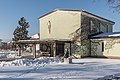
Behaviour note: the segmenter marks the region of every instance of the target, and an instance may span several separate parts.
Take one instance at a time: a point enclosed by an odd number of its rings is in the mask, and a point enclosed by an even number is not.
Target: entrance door
[[[62,43],[57,43],[56,46],[56,56],[64,56],[64,44]]]

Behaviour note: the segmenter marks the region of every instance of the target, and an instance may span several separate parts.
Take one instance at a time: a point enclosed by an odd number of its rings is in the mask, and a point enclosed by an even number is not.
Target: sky
[[[29,26],[28,32],[29,30],[29,36],[33,35],[34,34],[39,33],[39,22],[38,18],[44,14],[52,10],[57,9],[71,9],[84,10],[88,12],[92,13],[105,18],[111,20],[115,22],[115,24],[113,30],[114,31],[119,32],[120,30],[119,25],[120,27],[120,13],[116,12],[111,8],[109,6],[107,2],[107,0],[96,0],[95,2],[92,0],[0,0],[0,39],[12,39],[13,35],[13,33],[16,27],[20,25],[18,25],[18,19],[19,21],[21,17],[25,17],[26,21],[29,22],[30,28]]]

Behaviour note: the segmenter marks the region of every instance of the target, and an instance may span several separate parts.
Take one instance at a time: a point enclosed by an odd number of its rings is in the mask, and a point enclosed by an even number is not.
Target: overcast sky
[[[11,39],[13,34],[13,32],[18,25],[18,21],[21,17],[25,17],[25,18],[30,25],[29,31],[29,35],[31,35],[35,34],[39,32],[39,22],[38,18],[42,15],[52,10],[57,9],[71,9],[84,10],[92,13],[102,17],[106,18],[115,22],[116,24],[114,26],[114,31],[120,31],[120,14],[116,12],[114,13],[113,14],[113,9],[110,8],[107,3],[106,0],[96,0],[96,2],[93,2],[93,0],[0,0],[0,38],[5,39]]]

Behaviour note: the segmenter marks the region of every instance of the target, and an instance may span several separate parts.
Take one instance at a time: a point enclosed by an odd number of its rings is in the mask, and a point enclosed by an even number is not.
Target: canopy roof
[[[101,38],[99,39],[104,38],[120,38],[120,32],[110,32],[106,33],[103,33],[89,37],[92,39],[98,39]]]
[[[38,40],[40,39],[34,40],[30,40],[32,39],[28,40],[22,40],[16,41],[13,43],[22,44],[35,44],[48,43],[52,43],[61,42],[65,43],[69,43],[73,42],[69,39],[46,39]]]

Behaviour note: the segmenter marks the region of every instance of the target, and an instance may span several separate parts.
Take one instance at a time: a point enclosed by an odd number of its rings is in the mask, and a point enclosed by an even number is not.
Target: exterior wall
[[[98,42],[97,40],[94,44],[89,42],[91,41],[88,39],[88,36],[91,34],[95,34],[101,32],[105,32],[103,33],[108,32],[112,32],[112,24],[110,24],[110,23],[103,20],[97,18],[93,16],[89,16],[88,14],[81,14],[81,19],[80,34],[80,41],[76,42],[76,47],[75,51],[76,49],[75,53],[78,54],[80,54],[82,58],[83,57],[92,55],[96,54],[94,55],[102,55],[103,51],[102,53],[102,47],[100,45],[102,45],[102,42],[99,42],[99,45]],[[91,49],[89,48],[95,48],[93,49],[98,48],[99,48],[96,53],[96,51],[91,51],[91,54],[90,51]]]
[[[93,43],[92,44],[91,50],[92,56],[96,56],[101,57],[101,56],[108,57],[120,57],[120,39],[106,39],[102,41],[100,40],[92,40]],[[102,44],[100,43],[104,42],[104,50],[102,53]],[[97,42],[97,43],[96,44],[96,42]],[[95,47],[95,45],[96,45],[96,46]],[[93,49],[93,47],[94,47],[94,48]]]
[[[30,37],[33,39],[39,39],[40,38],[39,33],[37,34],[35,34]],[[37,54],[39,52],[40,48],[40,44],[36,44],[36,48]]]
[[[40,21],[40,39],[52,38],[59,39],[76,39],[73,41],[75,41],[73,45],[72,43],[72,52],[76,54],[83,56],[81,57],[90,56],[90,49],[91,51],[91,55],[93,56],[97,55],[101,56],[103,55],[102,48],[101,49],[102,42],[98,40],[97,44],[95,40],[95,44],[93,39],[93,43],[90,43],[90,39],[88,39],[88,36],[93,33],[93,34],[101,32],[112,32],[112,25],[114,25],[109,22],[88,14],[76,11],[63,11],[57,10],[59,11],[56,11],[39,19]],[[93,25],[95,30],[92,30],[96,32],[91,32],[91,20],[94,24]],[[65,47],[67,46],[69,45],[65,45]],[[108,31],[107,29],[108,27]]]
[[[113,25],[109,24],[108,23],[109,29],[108,27],[108,32],[113,32]]]
[[[89,20],[85,15],[84,17],[81,13],[81,25],[79,31],[79,38],[78,39],[80,40],[76,40],[74,45],[73,45],[75,49],[73,50],[75,50],[75,54],[77,54],[81,56],[81,57],[85,57],[90,55],[90,45],[88,37],[89,33],[90,35],[89,28]],[[78,32],[77,31],[77,33],[78,33]]]
[[[100,56],[104,56],[102,50],[102,42],[104,41],[100,40],[91,40],[91,56],[95,56],[95,57],[97,56],[102,57]]]
[[[107,40],[103,41],[105,42],[105,50],[103,54],[106,56],[120,57],[120,39],[110,39],[112,40]]]
[[[80,19],[80,12],[66,11],[57,11],[55,12],[54,12],[50,14],[39,19],[40,21],[40,39],[52,38],[63,39],[71,39],[71,37],[69,35],[74,31],[79,28],[81,23],[79,22],[81,22]],[[48,27],[51,27],[51,31],[49,34],[49,30]]]
[[[82,15],[87,16],[89,20],[90,25],[89,23],[90,29],[90,33],[92,34],[102,32],[106,33],[104,32],[113,32],[112,27],[113,29],[113,24],[109,22],[104,20],[97,17],[83,12]]]
[[[113,32],[113,28],[112,30],[113,27],[111,26],[114,26],[108,23],[103,23],[105,24],[100,24],[100,32],[105,32],[103,33],[109,32]]]

